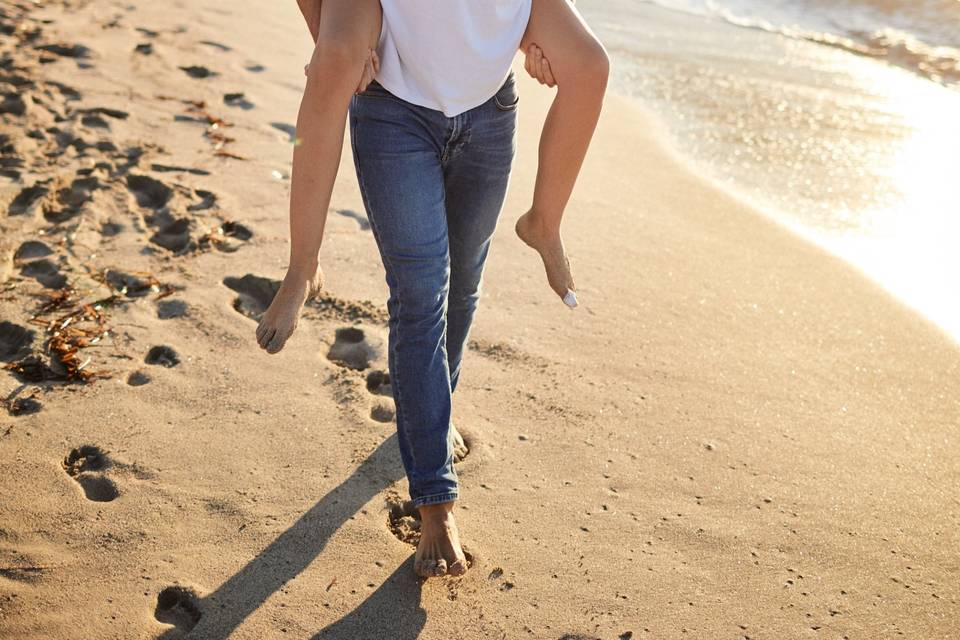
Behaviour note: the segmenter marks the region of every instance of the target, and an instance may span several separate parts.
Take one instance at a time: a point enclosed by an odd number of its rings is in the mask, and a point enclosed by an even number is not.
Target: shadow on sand
[[[385,441],[341,484],[331,491],[244,567],[215,590],[196,603],[201,615],[195,627],[188,632],[181,628],[173,628],[160,635],[157,640],[200,638],[207,640],[225,640],[259,607],[272,595],[308,567],[323,550],[336,531],[374,497],[404,476],[397,453],[396,434]],[[411,558],[397,569],[385,582],[351,613],[317,633],[313,639],[356,640],[388,637],[398,640],[415,640],[426,622],[426,613],[420,606],[420,586],[413,573]]]

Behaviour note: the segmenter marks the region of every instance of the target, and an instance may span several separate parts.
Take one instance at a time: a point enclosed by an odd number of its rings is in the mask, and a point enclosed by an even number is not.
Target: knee
[[[394,293],[397,300],[397,310],[400,320],[408,322],[431,324],[443,317],[450,293],[449,274],[446,270],[428,269],[420,269],[415,271],[409,270],[397,279]]]
[[[610,72],[610,61],[607,52],[599,42],[593,41],[590,45],[583,48],[573,64],[568,78],[579,92],[588,91],[592,93],[602,95],[606,88]]]
[[[351,72],[356,71],[358,79],[365,49],[359,44],[346,39],[333,36],[324,36],[316,45],[311,58],[309,72],[311,76],[337,77],[344,76]]]

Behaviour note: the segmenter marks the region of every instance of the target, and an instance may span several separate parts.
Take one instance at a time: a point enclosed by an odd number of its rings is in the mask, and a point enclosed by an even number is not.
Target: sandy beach
[[[571,313],[548,290],[539,260],[512,232],[533,191],[538,134],[552,94],[525,78],[521,83],[521,133],[513,181],[486,272],[483,296],[453,413],[471,451],[458,468],[463,494],[456,513],[474,565],[464,578],[417,581],[412,570],[416,523],[402,509],[406,486],[397,448],[389,384],[384,384],[387,288],[346,149],[320,258],[328,284],[281,355],[267,356],[255,346],[254,328],[285,272],[291,143],[310,42],[294,3],[147,2],[0,3],[0,342],[0,461],[0,638],[17,639],[536,639],[555,640],[884,638],[949,639],[960,635],[960,346],[843,261],[789,232],[717,186],[671,149],[655,116],[612,94],[564,227],[583,305]]]

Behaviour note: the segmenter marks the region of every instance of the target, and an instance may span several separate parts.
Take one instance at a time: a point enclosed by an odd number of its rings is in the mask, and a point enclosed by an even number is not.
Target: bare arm
[[[305,20],[311,35],[312,40],[315,44],[318,40],[319,34],[320,16],[322,0],[296,0]]]

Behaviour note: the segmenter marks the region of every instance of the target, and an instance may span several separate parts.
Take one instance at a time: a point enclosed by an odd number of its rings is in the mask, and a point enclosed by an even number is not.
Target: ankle
[[[531,208],[524,216],[524,221],[529,230],[541,237],[554,237],[560,235],[560,223],[561,217],[556,215],[551,215],[541,210]]]
[[[451,514],[455,503],[449,502],[431,505],[422,505],[418,509],[420,515],[421,521],[434,521],[446,519]]]
[[[317,262],[303,264],[290,262],[285,278],[292,283],[312,283],[315,279],[319,270],[319,266]]]

